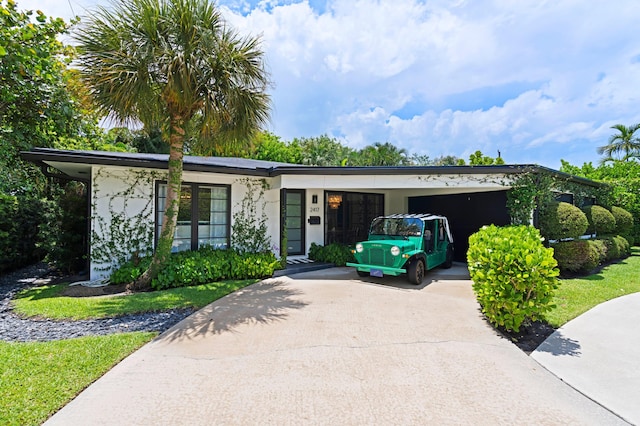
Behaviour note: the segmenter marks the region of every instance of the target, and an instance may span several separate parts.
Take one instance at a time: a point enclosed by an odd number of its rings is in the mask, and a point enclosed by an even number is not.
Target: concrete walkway
[[[401,278],[373,278],[361,281],[351,268],[338,268],[267,280],[228,296],[199,311],[124,360],[48,421],[48,425],[183,425],[189,425],[403,424],[554,424],[625,424],[622,420],[561,381],[497,333],[483,321],[463,266],[430,272],[423,286],[410,286]]]
[[[562,380],[633,424],[640,424],[640,326],[640,292],[614,299],[599,305],[561,327],[533,352],[531,356],[542,365]]]

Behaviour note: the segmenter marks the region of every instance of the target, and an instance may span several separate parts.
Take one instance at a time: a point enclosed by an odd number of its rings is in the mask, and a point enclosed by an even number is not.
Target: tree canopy
[[[218,9],[207,0],[122,0],[113,2],[111,10],[100,6],[75,33],[79,46],[81,75],[100,111],[123,123],[141,121],[148,129],[159,128],[169,145],[168,184],[162,226],[154,256],[149,268],[131,289],[147,289],[170,254],[178,217],[185,143],[194,130],[198,132],[194,147],[198,152],[214,151],[217,145],[248,140],[269,119],[270,99],[266,91],[270,83],[264,64],[259,38],[239,36],[223,19]]]

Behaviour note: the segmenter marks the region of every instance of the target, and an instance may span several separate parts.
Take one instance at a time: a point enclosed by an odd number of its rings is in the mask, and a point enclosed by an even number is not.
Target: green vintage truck
[[[412,283],[418,285],[422,283],[425,271],[440,266],[447,268],[451,267],[453,259],[453,240],[446,217],[432,214],[395,214],[375,218],[371,224],[367,241],[357,243],[353,252],[357,263],[347,263],[347,266],[356,268],[358,275],[362,277],[369,276],[381,277],[385,275],[398,276],[402,274],[407,274],[408,280]]]

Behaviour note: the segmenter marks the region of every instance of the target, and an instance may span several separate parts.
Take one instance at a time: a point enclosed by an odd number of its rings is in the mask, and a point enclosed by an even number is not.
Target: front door
[[[284,214],[284,230],[287,240],[287,255],[298,255],[305,254],[305,245],[304,220],[305,204],[304,200],[305,196],[305,190],[284,190],[285,203]]]

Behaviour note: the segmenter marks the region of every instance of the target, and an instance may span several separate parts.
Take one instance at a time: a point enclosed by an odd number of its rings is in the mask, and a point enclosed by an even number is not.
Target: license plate
[[[383,277],[383,271],[378,269],[371,269],[370,272],[370,276],[377,277]]]

